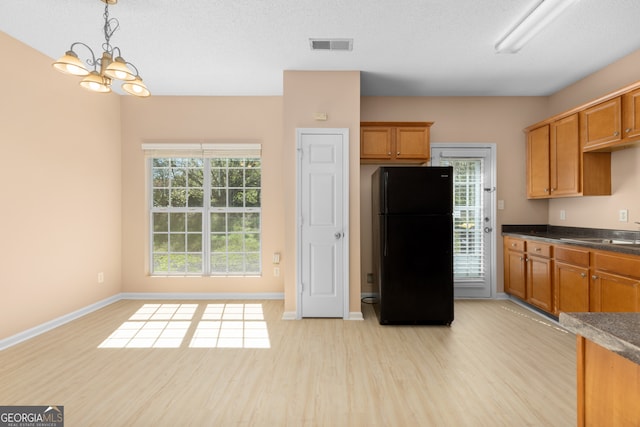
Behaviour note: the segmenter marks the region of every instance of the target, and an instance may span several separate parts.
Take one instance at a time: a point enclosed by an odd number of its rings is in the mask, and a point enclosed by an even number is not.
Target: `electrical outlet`
[[[566,211],[564,210],[560,210],[560,220],[566,220]]]
[[[99,284],[104,283],[104,272],[99,272],[97,276],[97,280]]]
[[[274,267],[273,272],[274,277],[279,277],[280,275],[280,268],[278,267]]]
[[[628,210],[626,209],[623,209],[619,210],[619,222],[628,222]]]

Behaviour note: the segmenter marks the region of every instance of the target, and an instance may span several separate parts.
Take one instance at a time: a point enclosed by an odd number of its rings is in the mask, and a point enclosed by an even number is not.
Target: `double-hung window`
[[[150,199],[149,203],[150,223],[151,274],[177,276],[237,276],[261,274],[261,161],[259,144],[143,144],[149,163]]]

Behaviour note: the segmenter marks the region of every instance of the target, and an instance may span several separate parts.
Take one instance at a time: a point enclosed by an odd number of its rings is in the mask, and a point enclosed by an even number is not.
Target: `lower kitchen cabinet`
[[[511,238],[508,237],[504,239],[504,264],[505,268],[504,277],[504,284],[505,292],[522,299],[526,299],[526,257],[524,252],[525,248],[525,241],[521,239]]]
[[[593,254],[592,297],[591,311],[608,312],[640,312],[640,257],[617,254],[601,251],[597,251]]]
[[[554,315],[562,311],[567,312],[585,312],[589,311],[590,294],[589,261],[589,251],[572,247],[560,246],[555,247],[554,277],[555,293],[555,300]]]
[[[553,249],[551,245],[533,241],[527,241],[526,244],[526,286],[527,290],[526,295],[526,301],[548,312],[554,312],[553,295],[553,276],[552,262],[551,258]]]
[[[528,240],[506,235],[504,241],[504,291],[513,296],[556,316],[561,312],[640,312],[640,256],[567,245],[555,245],[534,240]]]

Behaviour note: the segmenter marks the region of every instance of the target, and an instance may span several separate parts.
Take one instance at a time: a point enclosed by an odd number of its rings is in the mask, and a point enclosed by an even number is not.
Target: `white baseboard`
[[[100,301],[42,324],[19,333],[4,339],[0,340],[0,351],[10,347],[70,322],[113,303],[121,299],[120,294],[118,294]]]
[[[282,316],[282,320],[297,320],[297,313],[295,312],[284,312]]]
[[[346,320],[353,320],[360,321],[364,320],[364,318],[362,312],[350,312],[349,314],[349,318]]]

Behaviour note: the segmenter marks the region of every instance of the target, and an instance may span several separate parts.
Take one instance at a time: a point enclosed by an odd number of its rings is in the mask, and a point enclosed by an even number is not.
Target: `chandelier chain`
[[[114,33],[118,30],[119,26],[119,21],[115,18],[109,18],[109,5],[107,2],[105,5],[105,10],[103,15],[104,19],[104,30],[105,42],[102,46],[104,51],[105,51],[112,55],[114,47],[110,44],[110,40]]]

